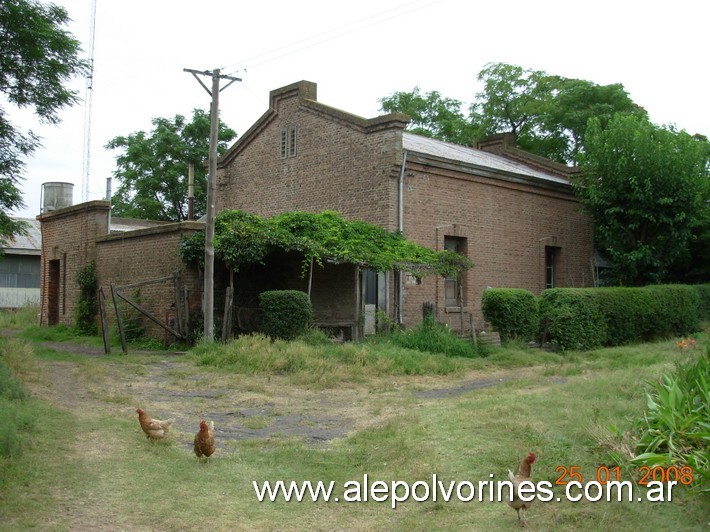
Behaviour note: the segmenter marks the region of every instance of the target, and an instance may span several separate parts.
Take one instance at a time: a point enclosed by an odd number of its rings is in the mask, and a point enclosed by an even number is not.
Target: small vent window
[[[281,130],[280,139],[279,157],[283,159],[290,157],[295,157],[297,153],[296,148],[297,135],[296,134],[296,126],[290,126]]]

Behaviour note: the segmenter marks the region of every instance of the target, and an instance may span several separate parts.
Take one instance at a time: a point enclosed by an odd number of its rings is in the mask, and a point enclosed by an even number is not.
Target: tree
[[[646,111],[632,101],[622,84],[598,85],[590,81],[574,79],[556,78],[553,98],[545,112],[540,118],[541,130],[546,137],[559,139],[558,148],[546,153],[544,148],[537,149],[538,153],[559,162],[575,164],[579,153],[584,150],[584,135],[590,118],[598,118],[603,129],[616,113],[632,114],[647,119]]]
[[[462,103],[457,100],[442,97],[438,91],[432,91],[422,95],[418,86],[410,92],[396,92],[390,96],[380,99],[381,109],[386,112],[401,112],[411,117],[410,131],[417,134],[459,144],[470,145],[473,139],[473,128],[461,111]]]
[[[584,134],[589,118],[598,117],[603,127],[615,113],[628,113],[646,116],[645,110],[633,103],[621,83],[601,86],[589,81],[562,77],[503,63],[493,63],[486,66],[478,75],[478,80],[484,82],[484,90],[476,95],[476,101],[471,107],[471,118],[479,138],[506,132],[515,134],[518,147],[535,154],[566,164],[576,164],[576,155],[583,149]]]
[[[656,126],[641,116],[616,114],[603,129],[600,118],[591,118],[585,137],[585,150],[580,156],[582,175],[573,185],[583,207],[594,220],[597,246],[612,261],[615,280],[624,286],[665,282],[670,266],[687,252],[699,224],[707,223],[710,204],[710,175],[708,142],[681,131]]]
[[[42,122],[53,124],[59,123],[58,111],[64,107],[72,105],[78,101],[76,92],[65,87],[65,83],[74,76],[84,74],[88,67],[87,63],[79,58],[80,44],[69,32],[62,28],[70,20],[64,8],[52,4],[44,5],[34,0],[3,0],[0,4],[0,90],[8,102],[19,108],[31,107]],[[10,218],[11,211],[24,207],[19,187],[24,167],[24,158],[31,155],[40,145],[40,138],[30,131],[22,131],[12,124],[6,115],[4,108],[0,106],[0,244],[21,230],[20,224]]]
[[[210,115],[196,108],[189,123],[183,115],[176,115],[174,119],[156,118],[152,120],[153,130],[149,133],[139,131],[128,136],[117,136],[105,146],[109,149],[124,149],[123,153],[116,158],[117,168],[113,174],[121,183],[112,197],[113,213],[118,216],[167,221],[179,221],[187,219],[188,201],[188,171],[190,162],[195,165],[195,217],[202,216],[206,210],[206,188],[207,168],[205,164],[209,153]],[[236,137],[235,132],[220,121],[218,133],[218,154],[225,153],[228,143]]]
[[[383,112],[403,112],[411,117],[410,132],[464,145],[471,145],[474,139],[482,139],[498,133],[514,133],[519,148],[564,164],[576,164],[576,154],[583,150],[584,135],[589,117],[599,117],[603,126],[617,113],[628,113],[646,117],[646,112],[632,101],[621,83],[601,86],[589,81],[561,77],[504,63],[490,63],[479,72],[477,79],[483,83],[483,90],[476,94],[468,118],[461,113],[462,102],[441,96],[440,92],[432,91],[422,95],[417,86],[410,92],[397,92],[380,100]]]
[[[484,89],[476,95],[476,100],[471,107],[471,119],[480,137],[500,133],[511,132],[519,139],[530,136],[539,124],[539,117],[543,115],[550,104],[554,79],[541,71],[527,70],[515,65],[500,63],[489,63],[478,73],[477,80],[484,82]]]

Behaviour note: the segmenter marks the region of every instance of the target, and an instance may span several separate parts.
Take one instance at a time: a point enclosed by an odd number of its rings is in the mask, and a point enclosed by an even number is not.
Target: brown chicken
[[[154,419],[148,416],[141,408],[137,408],[136,411],[138,413],[140,426],[148,438],[153,441],[165,439],[174,420],[173,419],[163,420]]]
[[[527,525],[526,512],[531,506],[532,501],[523,501],[520,497],[518,492],[520,483],[524,481],[531,481],[531,466],[536,459],[536,455],[531,451],[527,457],[523,459],[516,474],[509,470],[508,477],[513,485],[512,496],[507,503],[517,511],[519,524],[523,527]],[[526,499],[530,498],[531,494],[528,490],[524,494]],[[521,517],[522,510],[522,519]]]
[[[194,451],[198,460],[204,455],[208,462],[210,457],[214,452],[216,447],[215,441],[214,424],[212,421],[209,426],[203,419],[199,425],[199,431],[195,434],[194,443]]]

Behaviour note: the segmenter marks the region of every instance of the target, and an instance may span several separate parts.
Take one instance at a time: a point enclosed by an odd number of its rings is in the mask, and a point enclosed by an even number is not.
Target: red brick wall
[[[170,224],[114,235],[107,235],[109,203],[105,201],[94,201],[43,214],[39,217],[42,223],[41,324],[47,325],[49,316],[48,302],[50,298],[49,273],[49,262],[57,259],[60,265],[59,284],[55,287],[59,308],[59,323],[72,327],[75,319],[74,312],[79,295],[79,287],[76,281],[77,272],[92,261],[96,261],[98,281],[107,298],[107,314],[112,323],[115,315],[111,301],[110,284],[129,284],[151,279],[169,276],[176,270],[180,271],[183,285],[192,290],[193,294],[201,290],[201,283],[196,273],[182,264],[178,254],[180,238],[202,228],[204,224],[187,222],[180,224]],[[169,301],[174,300],[174,291],[172,282],[154,286],[141,287],[142,304],[150,311],[163,318]],[[147,333],[160,337],[163,330],[149,320],[145,320]],[[194,312],[198,312],[200,307],[199,292],[192,302]]]
[[[580,212],[578,203],[569,189],[548,190],[538,187],[437,169],[410,162],[407,167],[404,190],[405,201],[404,234],[411,240],[434,249],[443,249],[444,236],[466,237],[467,255],[475,266],[464,275],[464,303],[476,318],[476,327],[481,328],[480,300],[485,287],[520,287],[538,294],[545,286],[545,245],[560,248],[556,274],[556,286],[590,286],[592,282],[590,261],[593,253],[591,220]],[[423,302],[435,302],[440,319],[458,327],[459,315],[446,312],[444,305],[444,280],[437,276],[429,276],[421,285],[405,284],[405,323],[419,322]]]
[[[69,326],[74,325],[74,310],[79,294],[79,287],[76,281],[76,275],[80,269],[96,258],[96,248],[94,240],[96,236],[106,234],[109,208],[108,202],[94,201],[54,211],[44,213],[37,218],[41,221],[42,239],[41,284],[42,297],[41,302],[40,325],[48,325],[49,266],[50,260],[58,260],[60,265],[59,282],[57,289],[58,313],[59,323]]]
[[[273,91],[271,97],[272,109],[255,128],[255,134],[247,133],[225,157],[219,172],[216,211],[228,208],[244,210],[262,216],[268,216],[285,211],[299,211],[320,212],[324,210],[336,210],[346,218],[363,220],[394,230],[397,204],[396,187],[397,168],[401,160],[401,129],[405,123],[394,122],[381,129],[377,124],[299,97],[299,91],[312,85],[304,82],[292,90]],[[280,159],[279,152],[281,130],[290,126],[297,127],[297,156]]]
[[[144,229],[103,237],[97,241],[97,269],[99,282],[110,302],[111,296],[110,285],[127,285],[172,276],[175,271],[179,273],[181,286],[188,289],[190,293],[190,314],[200,313],[202,285],[196,271],[184,265],[179,255],[179,248],[181,237],[188,236],[203,227],[200,223],[183,222],[148,229]],[[126,289],[121,292],[126,296],[137,299],[140,305],[159,319],[164,320],[171,304],[175,299],[175,283],[171,280]],[[164,334],[164,330],[147,318],[141,318],[141,322],[149,335],[160,337]],[[112,304],[108,310],[111,318],[115,315]]]

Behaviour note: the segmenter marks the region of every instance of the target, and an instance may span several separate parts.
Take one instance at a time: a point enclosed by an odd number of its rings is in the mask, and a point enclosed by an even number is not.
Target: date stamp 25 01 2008
[[[693,471],[692,467],[686,466],[659,466],[651,467],[642,465],[639,469],[641,476],[637,483],[640,485],[647,485],[651,481],[664,483],[669,482],[674,482],[684,485],[690,485],[693,481]],[[580,466],[564,466],[560,465],[555,468],[555,472],[560,474],[554,484],[565,485],[571,481],[583,483],[584,481]],[[621,482],[621,468],[618,466],[613,467],[603,466],[599,466],[596,471],[596,477],[591,479],[601,484],[605,484],[612,481]]]

